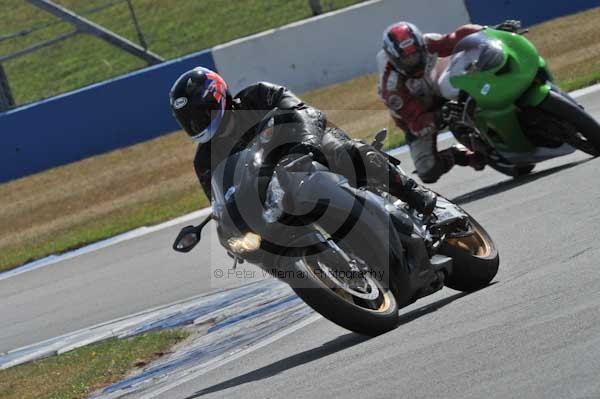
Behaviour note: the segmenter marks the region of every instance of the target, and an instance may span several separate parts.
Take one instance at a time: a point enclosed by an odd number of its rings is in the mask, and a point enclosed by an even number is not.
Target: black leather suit
[[[257,126],[273,108],[278,108],[272,135],[268,141],[267,157],[273,165],[285,158],[300,154],[312,153],[316,160],[326,165],[333,171],[345,175],[353,185],[360,185],[366,182],[384,187],[403,200],[410,203],[409,199],[402,198],[410,195],[416,186],[414,181],[401,173],[399,169],[390,164],[385,156],[374,150],[371,146],[350,138],[338,128],[328,125],[325,114],[318,110],[305,104],[295,95],[284,87],[266,82],[261,82],[248,87],[236,95],[232,100],[232,106],[219,128],[226,128],[228,118],[234,118],[234,130],[226,134],[217,133],[211,141],[198,147],[194,162],[195,170],[206,194],[210,199],[211,191],[211,169],[237,150],[245,148],[258,135]]]

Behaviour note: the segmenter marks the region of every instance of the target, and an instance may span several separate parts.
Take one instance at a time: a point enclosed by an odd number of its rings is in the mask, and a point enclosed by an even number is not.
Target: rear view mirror
[[[372,143],[372,146],[376,148],[377,150],[381,150],[383,148],[384,142],[387,136],[387,129],[383,129],[376,133],[376,134]]]
[[[383,129],[376,133],[375,137],[375,141],[378,142],[384,142],[387,136],[387,129],[383,128],[385,129]]]
[[[201,230],[194,226],[186,226],[181,230],[176,239],[173,245],[173,249],[178,252],[186,253],[192,250],[197,244],[200,240],[200,232]]]
[[[187,226],[182,229],[178,235],[173,245],[173,249],[178,252],[186,253],[190,251],[197,245],[200,240],[201,236],[201,232],[204,227],[212,218],[212,214],[210,214],[197,226]]]

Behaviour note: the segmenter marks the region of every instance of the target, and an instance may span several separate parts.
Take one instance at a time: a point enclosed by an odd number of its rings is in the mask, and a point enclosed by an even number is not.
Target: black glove
[[[456,101],[447,101],[442,108],[441,113],[441,117],[444,123],[446,123],[449,127],[463,120],[464,104]]]
[[[501,30],[513,33],[519,33],[523,32],[522,30],[522,26],[521,21],[517,20],[507,20],[502,23],[495,26],[494,25],[494,29]]]

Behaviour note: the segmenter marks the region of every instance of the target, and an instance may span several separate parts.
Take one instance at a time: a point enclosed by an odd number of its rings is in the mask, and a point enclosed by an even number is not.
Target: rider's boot
[[[447,149],[440,152],[440,158],[444,158],[445,155],[452,159],[452,163],[461,166],[468,166],[472,167],[475,171],[480,171],[484,169],[486,165],[486,160],[484,155],[479,153],[474,152],[470,150],[464,146],[459,144],[451,147]]]
[[[398,167],[392,164],[378,152],[374,151],[367,151],[366,156],[371,176],[394,196],[406,203],[412,208],[426,217],[430,216],[435,208],[437,200],[437,195],[424,187],[417,184],[414,180],[410,178]]]
[[[394,170],[390,174],[390,193],[404,202],[405,202],[412,208],[426,217],[431,215],[435,208],[437,200],[437,195],[433,192],[424,187],[419,185],[412,179],[405,175],[397,168],[391,168]]]

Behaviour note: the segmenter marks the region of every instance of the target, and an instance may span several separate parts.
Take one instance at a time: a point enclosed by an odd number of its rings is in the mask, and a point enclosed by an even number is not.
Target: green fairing
[[[481,133],[498,151],[505,152],[527,152],[533,150],[534,146],[522,135],[522,131],[517,117],[516,106],[512,105],[502,109],[481,110],[476,116],[476,123],[479,128]],[[509,134],[502,134],[505,132]]]
[[[542,84],[535,84],[530,87],[527,91],[522,98],[523,104],[534,107],[538,106],[547,96],[551,89],[550,85],[546,83]],[[552,74],[548,68],[547,63],[540,55],[539,60],[539,68],[544,70],[550,81],[554,80]]]
[[[544,84],[542,85],[535,85],[530,88],[524,95],[522,99],[523,104],[534,107],[539,105],[547,96],[551,89],[550,84]]]
[[[475,117],[475,121],[481,133],[487,141],[500,151],[513,152],[528,152],[533,150],[534,146],[526,138],[522,131],[517,116],[517,103],[529,106],[537,106],[544,100],[550,90],[550,86],[545,82],[541,84],[535,81],[540,69],[546,70],[551,79],[545,60],[540,56],[533,44],[521,35],[487,28],[484,32],[491,39],[496,39],[502,42],[502,47],[504,54],[504,61],[496,67],[485,71],[474,71],[463,75],[451,77],[450,81],[453,86],[466,92],[474,99],[478,107],[478,111]]]

